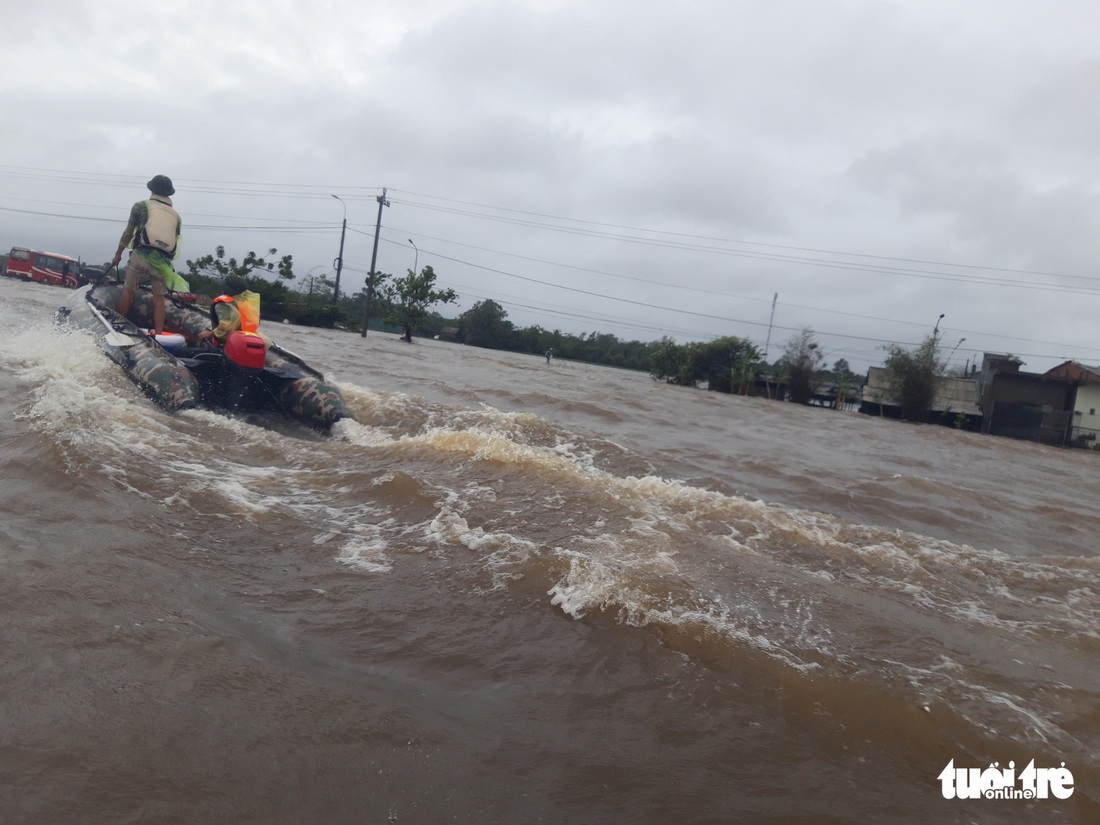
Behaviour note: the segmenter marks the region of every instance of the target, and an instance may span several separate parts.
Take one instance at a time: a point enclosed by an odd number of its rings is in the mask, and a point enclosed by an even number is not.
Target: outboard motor
[[[247,392],[254,387],[265,365],[267,350],[266,342],[258,333],[239,331],[230,332],[224,344],[225,368],[225,402],[231,406],[238,405]]]

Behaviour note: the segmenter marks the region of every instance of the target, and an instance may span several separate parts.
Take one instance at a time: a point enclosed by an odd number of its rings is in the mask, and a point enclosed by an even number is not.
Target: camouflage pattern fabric
[[[280,390],[278,399],[285,412],[298,419],[311,422],[320,426],[327,427],[346,415],[345,402],[338,388],[314,376],[307,376],[288,383]]]
[[[345,401],[339,389],[301,359],[280,347],[264,335],[268,346],[265,367],[273,373],[287,377],[276,391],[276,398],[283,413],[310,425],[327,428],[346,415]],[[125,363],[119,362],[143,388],[147,385],[156,388],[158,403],[169,409],[180,409],[196,405],[198,396],[197,383],[191,373],[164,350],[147,339],[144,346],[129,347]],[[209,315],[204,310],[189,304],[175,304],[168,295],[166,302],[165,331],[182,333],[188,346],[199,345],[198,334],[211,326]],[[153,296],[148,290],[138,290],[134,295],[128,319],[139,327],[148,328],[153,327]],[[107,309],[116,306],[121,293],[121,285],[103,284],[94,289],[91,297]],[[191,384],[196,385],[195,400],[190,400]],[[79,294],[77,304],[86,302]],[[180,370],[187,376],[177,375]]]
[[[178,305],[166,295],[165,331],[177,332],[183,334],[188,345],[193,346],[198,345],[198,334],[210,326],[208,314],[190,305]],[[152,292],[139,288],[135,293],[127,319],[145,329],[154,327],[154,308]],[[122,287],[116,284],[104,284],[95,288],[93,296],[98,302],[108,307],[116,306],[121,295]]]
[[[130,323],[125,323],[108,305],[99,310],[111,325],[104,325],[82,293],[78,293],[69,306],[68,318],[70,322],[101,337],[114,330],[134,342],[128,346],[112,346],[102,342],[103,349],[149,397],[166,410],[173,411],[197,407],[201,399],[199,383],[191,372],[172,358],[139,328]]]
[[[159,404],[170,411],[192,408],[198,405],[201,395],[198,382],[191,372],[170,357],[165,358],[165,352],[145,335],[135,345],[118,349],[125,360],[121,364],[131,378],[151,397]]]

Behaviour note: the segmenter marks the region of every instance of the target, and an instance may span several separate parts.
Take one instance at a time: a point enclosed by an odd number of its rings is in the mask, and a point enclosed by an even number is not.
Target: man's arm
[[[128,223],[120,239],[116,253],[112,260],[112,266],[117,266],[121,260],[123,250],[132,242],[134,235],[139,227],[143,225],[147,219],[147,207],[144,201],[139,201],[133,205],[130,215]]]

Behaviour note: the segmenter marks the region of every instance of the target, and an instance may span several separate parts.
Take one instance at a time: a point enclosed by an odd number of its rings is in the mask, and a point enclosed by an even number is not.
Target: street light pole
[[[389,202],[386,198],[387,189],[383,187],[381,196],[375,197],[379,204],[372,253],[370,269],[367,278],[367,292],[364,313],[364,322],[361,337],[366,337],[368,331],[370,312],[373,298],[375,270],[383,206],[389,206]]]
[[[418,257],[419,251],[417,246],[411,238],[407,240],[413,247],[415,251],[414,262],[413,274],[416,275],[418,271]]]
[[[341,202],[344,209],[344,215],[342,225],[339,254],[336,260],[336,275],[333,296],[333,305],[337,304],[338,300],[341,274],[342,270],[344,244],[345,242],[347,222],[346,217],[346,204],[336,194],[330,196]]]
[[[940,322],[945,316],[945,314],[941,313],[938,318],[934,327],[932,341],[933,350],[935,350],[938,333],[938,327]]]

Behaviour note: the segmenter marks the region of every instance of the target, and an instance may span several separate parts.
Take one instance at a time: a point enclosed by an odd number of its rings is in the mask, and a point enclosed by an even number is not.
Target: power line
[[[883,261],[893,261],[931,266],[947,267],[1080,280],[1100,284],[1100,277],[1071,275],[1040,271],[944,262],[940,261],[869,254],[723,238],[597,222],[496,207],[444,198],[438,198],[445,201],[564,222],[689,240],[660,243],[650,238],[586,229],[576,229],[523,219],[513,219],[472,211],[441,207],[407,200],[393,201],[409,206],[531,227],[608,239],[731,255],[739,255],[783,262],[801,262],[867,271],[924,272],[895,267],[873,267],[852,262],[833,261],[797,256],[768,254],[706,245],[700,242],[742,245]],[[1021,284],[1026,282],[1006,281],[1007,284]],[[976,279],[980,284],[988,279]]]
[[[891,275],[1074,294],[1096,294],[1100,288],[1092,287],[1100,278],[1056,273],[857,253],[802,246],[773,244],[675,232],[564,217],[408,192],[409,197],[393,201],[410,207],[447,212],[469,219],[507,223],[548,232],[562,232],[618,242],[633,243],[707,254],[742,257],[769,262],[845,269],[887,276]],[[353,200],[373,200],[380,187],[278,183],[263,183],[179,178],[197,193],[261,198],[326,199],[336,190]],[[144,186],[144,177],[15,167],[0,165],[0,175],[12,178],[43,180],[71,185]],[[326,222],[260,218],[245,219],[223,215],[201,215],[239,222],[222,224],[191,224],[190,229],[218,232],[272,232],[313,234],[330,227]],[[762,326],[761,322],[688,311],[563,286],[550,281],[522,276],[440,254],[443,259],[548,286],[662,311],[669,311],[722,322]],[[535,263],[685,291],[731,297],[736,300],[764,302],[760,299],[659,281],[504,252],[494,252]],[[117,223],[117,218],[62,214],[56,211],[0,207],[3,211],[31,216]],[[916,326],[920,324],[788,303],[789,308]],[[1060,279],[1077,284],[1043,284],[1006,277],[987,277],[971,273],[977,271]],[[980,335],[1080,350],[1080,347],[968,330],[967,335]],[[817,331],[822,335],[874,341],[879,339]],[[894,262],[918,266],[881,265],[873,262]],[[433,200],[450,206],[419,202],[417,198]],[[938,267],[957,271],[935,271],[919,267]],[[495,251],[469,244],[461,244],[480,251]],[[349,225],[349,231],[373,235]]]
[[[325,185],[311,184],[230,181],[226,180],[174,177],[174,181],[193,191],[206,193],[290,197],[313,199],[328,198],[331,191],[346,192],[350,190],[358,194],[348,194],[349,198],[366,200],[374,197],[368,193],[379,191],[382,187],[350,186],[345,183]],[[0,176],[20,179],[43,180],[68,184],[122,187],[144,187],[145,176],[22,167],[0,164]]]
[[[431,252],[437,257],[477,269],[567,291],[643,307],[729,323],[757,326],[770,326],[767,323],[734,318],[689,310],[685,310],[604,294],[567,286],[482,265],[438,253]],[[891,343],[882,339],[841,333],[823,332],[818,333],[847,339]],[[774,326],[775,329],[797,332],[801,331],[802,327]]]
[[[554,288],[619,302],[724,322],[762,327],[767,326],[786,332],[800,332],[803,327],[793,327],[733,318],[688,310],[682,310],[665,306],[593,292],[503,270],[442,254],[425,248],[424,253],[473,268]],[[884,345],[893,343],[912,346],[919,342],[900,342],[896,340],[834,332],[819,329],[814,332],[819,335],[849,340],[871,342]],[[1071,348],[1064,344],[1053,342],[1038,341],[1028,338],[1017,338],[970,330],[960,330],[966,334]],[[915,326],[922,326],[911,322],[906,322],[874,316],[855,315],[864,319]],[[1023,357],[1050,357],[1044,354],[1020,353]],[[383,239],[388,243],[400,246],[397,242]],[[836,314],[853,315],[837,311]],[[818,310],[826,313],[830,310]]]
[[[411,196],[522,217],[508,218],[480,211],[439,206],[410,199],[390,200],[412,207],[451,213],[477,219],[510,223],[545,230],[722,255],[743,256],[762,260],[874,272],[883,271],[910,276],[1029,288],[1056,289],[1072,293],[1075,289],[1048,284],[1040,285],[1018,280],[969,277],[961,273],[946,273],[892,266],[872,266],[849,261],[816,258],[799,255],[765,253],[727,247],[733,245],[879,261],[891,261],[929,266],[1056,278],[1100,284],[1100,277],[939,261],[724,238],[574,218],[411,192]],[[353,199],[372,200],[379,187],[231,181],[212,179],[178,179],[197,191],[213,194],[272,197],[329,198],[333,190],[358,192],[347,196]],[[0,175],[35,179],[46,178],[61,182],[121,186],[142,185],[137,176],[41,169],[0,165]],[[647,236],[682,240],[659,241]],[[1100,291],[1081,287],[1086,292]]]

